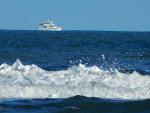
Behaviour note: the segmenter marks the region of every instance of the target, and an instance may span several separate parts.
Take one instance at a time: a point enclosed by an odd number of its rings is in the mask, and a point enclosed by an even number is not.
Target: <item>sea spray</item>
[[[26,66],[22,64],[19,60],[15,60],[17,61],[12,65],[5,64],[5,63],[0,66],[0,98],[55,98],[62,98],[71,97],[76,95],[80,95],[90,97],[106,98],[119,99],[149,99],[150,97],[150,76],[146,75],[142,75],[136,72],[130,73],[122,73],[117,70],[105,71],[101,69],[96,66],[86,67],[85,65],[81,64],[77,66],[73,66],[67,69],[68,70],[52,71],[46,71],[40,68],[35,65],[28,65]]]

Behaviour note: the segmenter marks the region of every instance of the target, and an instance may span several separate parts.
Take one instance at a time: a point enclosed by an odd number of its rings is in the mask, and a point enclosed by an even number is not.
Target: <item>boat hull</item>
[[[61,28],[54,29],[46,28],[38,28],[38,30],[42,30],[51,31],[61,31],[63,29]]]

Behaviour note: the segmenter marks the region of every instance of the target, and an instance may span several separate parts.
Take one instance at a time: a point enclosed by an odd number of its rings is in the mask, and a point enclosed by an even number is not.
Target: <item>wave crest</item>
[[[120,99],[145,99],[150,98],[150,76],[146,75],[144,76],[136,72],[130,73],[122,73],[116,70],[114,71],[105,71],[101,69],[96,66],[88,67],[82,64],[80,64],[77,66],[73,66],[70,68],[66,70],[54,71],[46,71],[40,68],[35,65],[24,65],[17,59],[15,63],[12,65],[5,64],[5,63],[0,66],[0,98],[55,98],[64,98],[73,96],[77,95],[81,95],[89,97],[109,98]]]

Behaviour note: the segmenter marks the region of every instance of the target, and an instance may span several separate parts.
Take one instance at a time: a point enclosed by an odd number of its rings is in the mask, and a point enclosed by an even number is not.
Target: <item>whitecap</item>
[[[90,97],[106,98],[119,99],[149,99],[150,97],[150,76],[148,75],[144,75],[144,76],[136,72],[130,73],[122,73],[116,70],[114,71],[105,71],[101,69],[96,66],[88,67],[82,64],[80,64],[77,66],[73,66],[70,68],[66,70],[54,71],[46,71],[42,69],[35,65],[23,65],[19,60],[15,60],[17,61],[12,65],[4,64],[0,65],[0,99],[7,98],[5,99],[12,98],[65,98],[77,95],[80,95]]]

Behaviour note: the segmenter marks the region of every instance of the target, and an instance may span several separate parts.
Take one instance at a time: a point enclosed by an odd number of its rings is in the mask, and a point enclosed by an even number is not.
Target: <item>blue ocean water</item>
[[[56,32],[42,31],[0,30],[0,101],[0,112],[12,112],[21,113],[25,112],[56,113],[95,113],[104,112],[108,113],[137,112],[150,112],[150,75],[150,32],[137,32],[91,31],[64,31]]]

